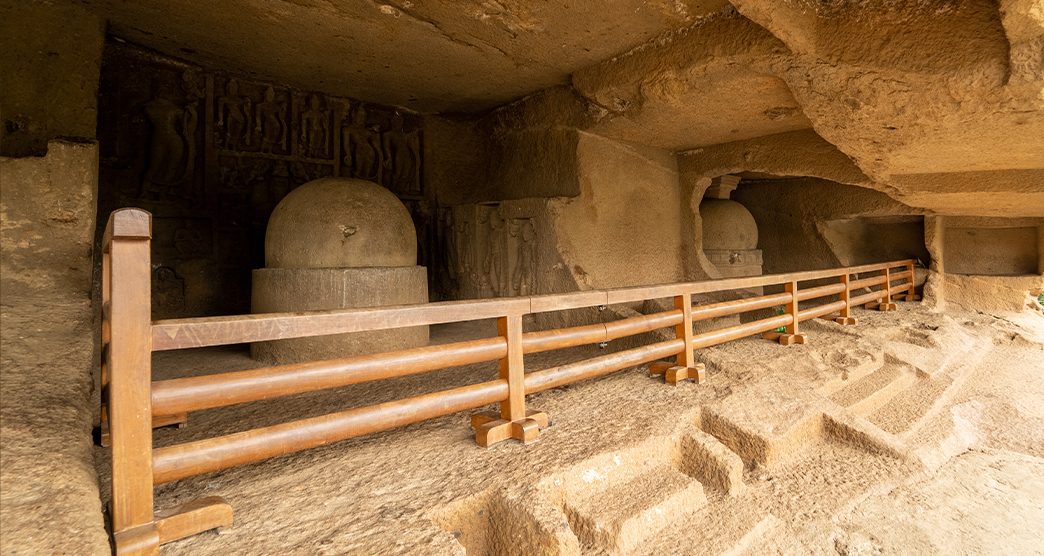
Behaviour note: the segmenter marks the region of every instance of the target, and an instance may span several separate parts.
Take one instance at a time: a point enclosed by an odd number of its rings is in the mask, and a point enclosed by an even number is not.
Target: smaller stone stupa
[[[758,230],[756,221],[747,208],[741,204],[730,199],[731,192],[736,189],[740,180],[738,176],[725,175],[714,179],[707,191],[700,205],[703,235],[703,251],[708,259],[721,273],[724,278],[752,276],[761,275],[763,262],[762,251],[758,249]]]
[[[340,178],[323,178],[306,183],[288,194],[275,208],[268,223],[265,245],[266,268],[253,270],[252,313],[290,312],[424,303],[428,301],[426,268],[417,265],[416,231],[408,210],[394,194],[377,184],[363,180]],[[252,357],[267,363],[285,363],[336,358],[415,347],[428,344],[428,326],[254,343],[251,347]]]

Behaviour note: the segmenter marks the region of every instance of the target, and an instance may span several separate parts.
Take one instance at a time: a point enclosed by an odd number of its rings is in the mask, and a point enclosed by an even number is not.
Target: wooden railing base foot
[[[660,376],[664,375],[669,368],[677,366],[677,363],[674,362],[658,361],[657,362],[651,363],[648,367],[648,371],[650,376]]]
[[[832,320],[836,323],[845,326],[858,325],[858,319],[854,317],[834,317]]]
[[[525,418],[514,421],[504,419],[497,413],[484,413],[473,415],[471,419],[471,423],[474,430],[476,443],[483,447],[488,447],[499,442],[513,438],[525,444],[531,443],[539,439],[539,430],[550,426],[550,419],[546,413],[532,410],[527,410]]]
[[[767,340],[776,341],[781,345],[787,346],[797,344],[805,344],[807,341],[807,337],[804,333],[792,334],[776,332],[767,332],[763,334],[763,338]]]
[[[201,533],[208,530],[231,527],[233,523],[233,509],[222,497],[212,496],[188,502],[170,510],[156,513],[155,527],[159,534],[159,543],[163,544]]]
[[[875,309],[882,312],[887,311],[893,311],[897,310],[897,305],[892,302],[883,303],[875,302],[871,302],[863,305],[864,309],[871,310]]]
[[[666,384],[676,385],[680,382],[690,379],[700,384],[706,381],[706,372],[704,364],[698,363],[691,367],[682,366],[671,363],[657,362],[649,367],[650,376],[657,376],[662,375]]]
[[[116,556],[133,555],[158,555],[161,542],[159,532],[155,523],[147,523],[147,524],[114,533],[115,551]]]
[[[904,301],[911,302],[915,301],[919,301],[922,299],[920,295],[912,294],[911,295],[907,295],[904,297]]]

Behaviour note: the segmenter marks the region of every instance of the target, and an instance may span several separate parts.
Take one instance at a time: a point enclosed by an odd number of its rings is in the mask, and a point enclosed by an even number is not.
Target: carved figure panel
[[[445,250],[447,267],[439,275],[449,278],[440,284],[448,297],[476,298],[480,297],[530,295],[540,293],[537,283],[538,254],[538,233],[537,218],[520,205],[502,203],[498,205],[465,205],[444,209],[440,228],[443,239],[439,247]]]
[[[162,270],[163,290],[154,297],[154,310],[168,317],[249,312],[250,270],[264,266],[264,237],[269,216],[278,202],[298,185],[324,176],[355,176],[383,184],[404,199],[418,228],[419,264],[430,266],[443,255],[438,226],[440,215],[421,189],[420,119],[384,107],[214,72],[124,44],[109,43],[105,51],[99,99],[99,138],[102,150],[100,174],[98,240],[111,210],[132,205],[152,211],[156,222],[153,263]]]

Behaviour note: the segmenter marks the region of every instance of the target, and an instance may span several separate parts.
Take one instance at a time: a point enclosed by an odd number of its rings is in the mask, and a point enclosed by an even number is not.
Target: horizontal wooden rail
[[[694,306],[692,310],[692,321],[699,321],[733,315],[761,309],[779,306],[789,301],[792,296],[788,293],[777,294],[745,298],[704,305]]]
[[[784,314],[771,317],[695,335],[693,339],[692,349],[702,349],[737,339],[742,338],[788,325],[793,322],[793,315]]]
[[[157,381],[152,384],[152,416],[173,415],[236,404],[344,386],[370,381],[410,375],[461,365],[492,361],[503,358],[507,351],[506,343],[501,337],[430,346],[342,359],[276,366],[258,369]]]
[[[675,326],[683,320],[681,310],[673,310],[664,312],[627,318],[606,323],[524,333],[522,342],[525,354],[544,352],[552,350],[606,342],[659,329]]]
[[[160,543],[231,523],[231,506],[218,498],[207,498],[165,515],[153,512],[153,485],[261,460],[488,405],[499,404],[499,412],[472,416],[476,442],[484,446],[509,438],[531,442],[548,423],[546,414],[526,408],[526,395],[667,358],[675,359],[662,373],[670,384],[689,379],[703,380],[704,371],[694,351],[763,332],[785,344],[804,343],[800,322],[837,313],[839,324],[856,324],[850,309],[863,303],[893,311],[892,295],[903,292],[913,300],[913,260],[805,272],[546,295],[458,301],[400,306],[149,321],[151,215],[137,209],[123,209],[112,214],[104,233],[102,269],[102,423],[112,440],[112,522],[117,554],[154,554]],[[154,449],[149,431],[155,424],[175,422],[190,412],[497,360],[498,379],[260,428]],[[497,320],[496,337],[329,360],[155,381],[151,381],[151,352],[493,319]],[[580,326],[523,332],[523,316],[664,299],[672,301],[673,310]],[[672,327],[674,338],[526,373],[524,355],[615,340]],[[781,314],[695,334],[693,322],[782,307]],[[707,304],[692,304],[692,295],[753,289],[780,285],[786,291]],[[799,303],[823,299],[802,310]]]
[[[849,284],[849,288],[853,290],[871,287],[877,285],[883,284],[886,280],[885,276],[875,276],[862,279],[852,280]]]
[[[837,277],[840,270],[846,270],[851,274],[882,270],[906,265],[909,261],[894,262],[827,270],[798,272],[745,278],[738,278],[532,297],[514,297],[444,302],[386,307],[281,313],[161,320],[155,322],[152,328],[153,349],[157,351],[256,342],[414,326],[420,326],[496,318],[506,315],[525,314],[663,299],[685,294],[707,293]],[[881,280],[870,285],[883,283],[884,277],[866,280]]]
[[[809,320],[837,312],[844,308],[846,305],[843,300],[828,303],[805,309],[799,312],[799,320],[804,321]]]
[[[836,283],[812,288],[802,289],[797,292],[797,301],[803,301],[820,298],[841,293],[845,290],[845,285],[841,283]]]
[[[525,379],[526,394],[541,392],[545,390],[595,377],[678,354],[685,349],[684,340],[675,339],[652,344],[539,371],[527,373]]]
[[[153,482],[159,484],[303,450],[362,435],[385,430],[502,401],[509,395],[506,381],[496,380],[311,418],[157,449],[153,453]]]
[[[498,360],[506,356],[507,348],[504,338],[490,338],[338,359],[269,367],[265,368],[157,381],[152,386],[152,416],[166,416],[350,385],[370,381],[411,375],[458,366]],[[676,310],[593,325],[526,333],[522,343],[524,353],[533,353],[605,342],[624,337],[673,326],[682,321],[681,310]]]
[[[850,305],[857,306],[872,302],[883,300],[888,296],[888,291],[882,289],[870,292],[870,293],[854,296],[850,300]]]
[[[891,293],[898,293],[911,290],[914,286],[913,282],[908,282],[898,286],[893,286],[890,290]]]

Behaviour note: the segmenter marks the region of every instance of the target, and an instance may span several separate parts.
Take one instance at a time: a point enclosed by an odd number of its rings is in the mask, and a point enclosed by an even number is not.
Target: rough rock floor
[[[511,442],[485,450],[472,443],[465,413],[158,487],[157,508],[166,508],[205,495],[223,495],[235,507],[236,526],[165,545],[164,554],[700,554],[1042,553],[1039,525],[1044,518],[1044,318],[1036,315],[1002,319],[982,314],[935,314],[905,302],[897,313],[859,311],[860,325],[846,328],[823,320],[806,325],[810,344],[784,347],[754,337],[698,353],[710,375],[707,383],[667,386],[638,368],[529,397],[529,406],[549,412],[553,422],[537,443],[526,446]],[[496,373],[494,365],[479,365],[402,379],[192,414],[187,427],[158,430],[156,445],[172,444],[486,379]],[[156,378],[251,367],[254,363],[239,349],[157,354]],[[533,356],[526,361],[533,370],[598,352],[596,347]],[[481,322],[471,327],[437,329],[432,337],[444,341],[493,333]],[[94,449],[104,497],[108,491],[108,460],[105,450]],[[70,506],[51,519],[92,523],[82,507]],[[85,546],[79,553],[104,553],[95,545]],[[6,529],[3,536],[25,534],[25,528]]]

